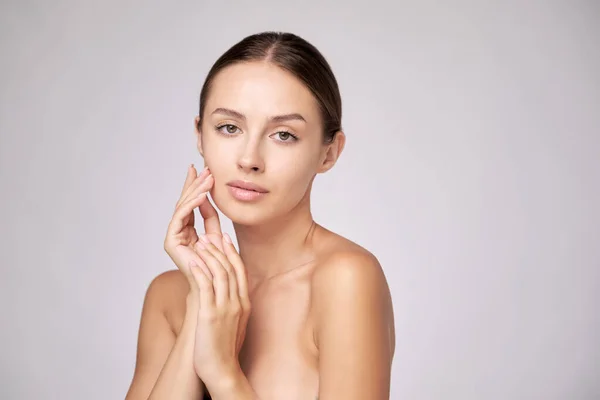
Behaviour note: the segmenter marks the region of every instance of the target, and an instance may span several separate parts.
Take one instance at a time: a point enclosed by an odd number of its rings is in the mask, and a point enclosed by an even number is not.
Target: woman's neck
[[[303,201],[294,210],[282,217],[262,225],[254,226],[234,225],[241,256],[247,269],[249,277],[259,282],[309,262],[314,258],[311,239],[317,225],[313,220],[308,202]]]

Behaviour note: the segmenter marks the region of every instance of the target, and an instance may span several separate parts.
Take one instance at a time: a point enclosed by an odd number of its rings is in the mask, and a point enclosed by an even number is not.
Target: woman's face
[[[332,167],[327,161],[328,146],[323,144],[322,122],[317,101],[306,87],[290,73],[268,62],[252,62],[232,65],[220,71],[214,79],[206,102],[201,129],[198,133],[198,147],[215,180],[211,194],[218,208],[235,223],[253,225],[268,221],[288,213],[306,199],[315,174]],[[263,193],[241,189],[244,184],[261,186]]]

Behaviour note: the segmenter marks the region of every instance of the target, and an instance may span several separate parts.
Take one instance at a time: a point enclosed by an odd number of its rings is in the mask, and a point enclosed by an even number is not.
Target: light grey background
[[[313,42],[328,58],[341,85],[348,145],[337,167],[317,180],[313,199],[315,220],[374,251],[382,263],[394,295],[398,347],[393,370],[392,399],[428,400],[433,399],[600,399],[600,272],[600,110],[599,3],[594,1],[444,1],[292,2],[270,1],[209,2],[75,1],[3,1],[0,11],[1,55],[0,127],[1,239],[1,328],[0,399],[123,399],[132,375],[143,295],[151,278],[172,266],[161,245],[189,163],[201,164],[192,133],[199,89],[211,64],[231,45],[248,34],[266,30],[290,30]]]

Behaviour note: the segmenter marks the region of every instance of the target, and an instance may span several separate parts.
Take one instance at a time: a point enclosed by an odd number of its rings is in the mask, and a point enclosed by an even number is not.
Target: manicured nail
[[[231,238],[230,237],[226,232],[224,235],[224,238],[226,242],[231,244],[232,242]]]
[[[196,242],[195,246],[202,250],[205,250],[206,249],[204,245],[199,241],[197,242]]]
[[[207,236],[203,234],[204,235],[200,235],[200,239],[204,242],[208,244],[209,242],[210,244],[210,241]]]

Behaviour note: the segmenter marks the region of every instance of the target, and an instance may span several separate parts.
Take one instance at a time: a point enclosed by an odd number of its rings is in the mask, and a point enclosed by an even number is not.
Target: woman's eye
[[[280,141],[286,142],[290,142],[295,140],[297,139],[296,136],[295,136],[289,132],[283,131],[279,132],[278,131],[276,135],[277,135]]]
[[[287,132],[279,132],[278,134],[280,139],[284,141],[288,140],[288,139],[290,136],[291,135]]]
[[[226,134],[231,135],[237,133],[238,129],[235,125],[229,124],[226,124],[219,126],[217,129],[223,133]]]

